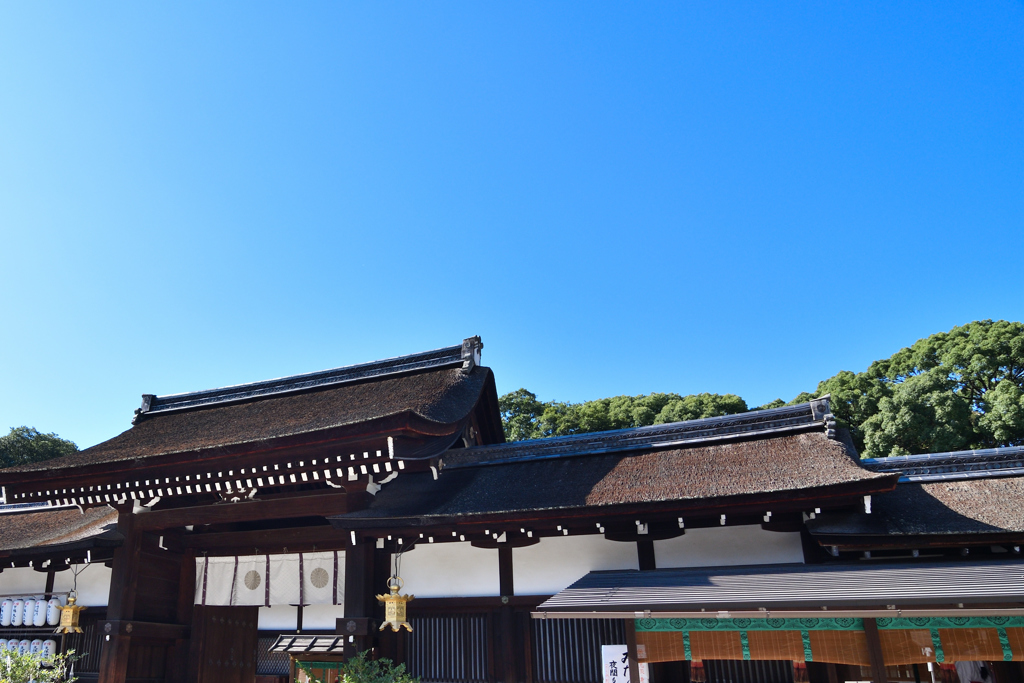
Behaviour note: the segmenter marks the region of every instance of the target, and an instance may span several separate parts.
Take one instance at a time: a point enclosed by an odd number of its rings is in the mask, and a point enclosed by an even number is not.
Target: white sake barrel
[[[34,655],[42,653],[43,641],[40,639],[33,639],[30,644],[30,653]]]
[[[13,652],[18,650],[19,643],[18,639],[11,639],[6,642],[7,650]]]
[[[7,649],[7,643],[8,641],[1,639],[0,640],[0,653],[5,652]]]
[[[0,626],[10,626],[12,617],[13,607],[13,599],[9,598],[5,598],[0,605]]]
[[[43,654],[46,659],[52,659],[56,655],[57,649],[57,645],[55,640],[49,639],[44,641],[42,651]]]
[[[38,599],[35,603],[34,614],[32,625],[35,627],[42,627],[46,625],[46,620],[48,603],[42,599]]]
[[[20,599],[15,599],[13,604],[11,622],[10,626],[21,626],[22,622],[24,607],[24,601]]]
[[[46,624],[52,626],[56,626],[60,623],[61,611],[61,602],[59,598],[53,597],[47,603],[45,619]]]
[[[31,652],[31,641],[24,639],[18,642],[18,648],[19,654],[25,654]]]
[[[35,604],[36,604],[36,600],[31,597],[26,597],[23,602],[23,612],[22,625],[26,627],[30,627],[33,625]]]

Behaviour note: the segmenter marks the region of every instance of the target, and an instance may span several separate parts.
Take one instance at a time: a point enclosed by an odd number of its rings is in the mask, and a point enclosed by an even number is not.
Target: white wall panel
[[[514,590],[517,595],[542,595],[553,594],[565,588],[591,571],[600,570],[639,569],[636,543],[609,541],[601,535],[592,535],[543,538],[536,545],[513,549],[513,564]]]
[[[111,571],[101,563],[79,566],[82,570],[78,577],[78,604],[86,606],[106,606],[108,600]],[[46,582],[46,573],[29,568],[6,568],[0,575],[0,596],[40,595],[44,593]],[[54,593],[65,593],[71,590],[74,580],[71,570],[55,573]]]
[[[89,606],[106,606],[108,601],[112,570],[101,563],[93,563],[85,566],[77,578],[78,604]],[[56,573],[54,584],[55,592],[69,592],[74,584],[74,577],[71,570]]]
[[[760,525],[744,525],[687,529],[685,535],[672,539],[654,542],[656,564],[658,568],[795,563],[804,563],[800,534],[796,532],[776,532],[764,530]]]
[[[344,610],[343,606],[337,605],[306,605],[303,610],[303,629],[329,630],[334,631],[336,624],[336,620],[344,616]]]
[[[28,595],[42,595],[45,588],[46,574],[27,567],[14,568],[6,567],[0,575],[0,597],[12,597]]]
[[[297,607],[286,605],[276,605],[278,606],[267,607],[263,606],[258,608],[258,628],[261,630],[276,630],[295,631],[297,623]]]
[[[411,593],[419,597],[462,597],[497,596],[499,592],[498,550],[474,548],[467,542],[429,544],[420,542],[412,551],[403,554],[401,562],[401,575],[406,584],[403,593]],[[374,594],[383,594],[386,586],[372,586]]]

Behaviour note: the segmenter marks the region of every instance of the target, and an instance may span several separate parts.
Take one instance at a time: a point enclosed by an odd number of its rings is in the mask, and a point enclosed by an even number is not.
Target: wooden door
[[[254,683],[256,673],[258,633],[258,607],[218,607],[197,605],[194,609],[190,657],[190,683]]]

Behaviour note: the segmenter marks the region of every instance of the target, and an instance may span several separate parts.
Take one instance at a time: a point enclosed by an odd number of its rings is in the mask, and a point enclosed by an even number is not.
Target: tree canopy
[[[521,440],[636,427],[746,412],[749,406],[739,396],[704,393],[684,396],[673,393],[657,393],[635,396],[619,396],[580,403],[552,402],[540,402],[532,392],[520,389],[499,397],[499,404],[507,440]]]
[[[986,320],[973,322],[920,340],[888,358],[874,362],[863,372],[842,371],[819,383],[815,391],[800,394],[788,404],[800,403],[830,393],[832,410],[841,424],[848,428],[861,455],[872,457],[1024,444],[1024,323]],[[656,393],[637,396],[622,396],[579,403],[543,402],[525,388],[503,395],[499,400],[507,440],[519,440],[641,426],[746,412],[747,403],[737,395]],[[755,409],[779,407],[788,403],[778,399]]]
[[[874,457],[1024,444],[1024,323],[986,320],[976,321],[920,340],[887,359],[875,361],[862,373],[843,371],[821,382],[814,392],[798,395],[793,403],[830,393],[832,410],[840,422],[848,427],[863,457]]]
[[[34,428],[25,426],[11,428],[9,435],[0,437],[0,468],[4,468],[52,459],[70,454],[78,451],[78,447],[72,442],[61,438],[54,433],[41,433]]]

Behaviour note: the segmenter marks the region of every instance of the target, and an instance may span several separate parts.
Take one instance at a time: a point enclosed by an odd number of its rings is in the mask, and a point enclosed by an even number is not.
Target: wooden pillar
[[[872,618],[864,618],[863,622],[871,668],[872,680],[876,683],[887,683],[887,677],[882,652],[880,639],[876,620]]]
[[[175,614],[175,623],[182,625],[191,625],[193,619],[195,592],[196,571],[195,552],[192,548],[183,553],[179,573],[179,587],[177,604]],[[176,639],[173,649],[169,652],[170,660],[168,670],[168,683],[187,683],[189,674],[189,655],[191,647],[191,631],[190,639]]]
[[[643,539],[636,542],[638,555],[638,566],[640,570],[652,570],[656,569],[656,561],[653,540]]]
[[[121,511],[118,516],[117,529],[124,537],[124,543],[114,551],[113,562],[107,609],[107,620],[131,620],[134,615],[142,534],[134,528],[135,517],[131,512]],[[105,636],[100,659],[99,683],[124,683],[126,678],[131,636],[114,633]]]
[[[55,578],[55,570],[51,570],[47,572],[47,576],[44,591],[44,599],[48,601],[53,597],[52,595],[54,586]]]
[[[359,539],[357,543],[348,547],[345,554],[344,617],[361,618],[371,617],[374,613],[372,604],[375,600],[371,584],[374,571],[374,548],[372,539]],[[346,643],[345,656],[350,656],[369,648],[370,637],[365,635],[356,635],[353,643]]]
[[[513,549],[505,544],[498,547],[499,563],[499,588],[502,604],[499,617],[500,648],[502,659],[502,680],[506,683],[517,683],[514,617],[513,607],[509,602],[514,593],[513,564]]]
[[[625,629],[628,659],[629,663],[630,679],[633,683],[639,683],[639,663],[637,651],[637,642],[635,628],[635,619],[625,619]]]

